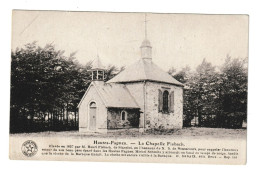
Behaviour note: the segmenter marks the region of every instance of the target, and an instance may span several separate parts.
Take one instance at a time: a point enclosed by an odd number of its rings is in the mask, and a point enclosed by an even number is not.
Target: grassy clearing
[[[48,132],[30,133],[12,134],[9,136],[18,137],[61,137],[84,138],[88,137],[107,138],[152,138],[156,137],[163,138],[174,138],[197,139],[212,139],[210,138],[219,139],[246,139],[247,132],[246,129],[233,129],[211,128],[200,128],[190,127],[192,128],[187,128],[172,130],[167,130],[163,131],[159,130],[150,130],[144,133],[141,133],[136,130],[134,130],[136,131],[124,129],[126,130],[115,130],[106,134],[96,133],[80,133],[77,131],[54,132]]]

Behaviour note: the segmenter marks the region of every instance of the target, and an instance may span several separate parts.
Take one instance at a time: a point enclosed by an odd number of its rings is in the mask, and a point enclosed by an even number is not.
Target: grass
[[[28,133],[10,134],[10,136],[17,137],[27,137],[25,136],[32,137],[61,137],[84,138],[88,137],[107,138],[152,138],[156,137],[165,138],[174,138],[197,139],[212,139],[210,138],[219,139],[246,139],[247,131],[246,129],[234,129],[212,128],[199,128],[192,127],[188,128],[179,129],[163,130],[149,130],[144,133],[141,133],[136,130],[131,130],[127,129],[121,130],[114,130],[106,134],[98,133],[80,133],[77,131],[54,132],[52,131],[48,132],[48,131],[44,132],[34,133]]]

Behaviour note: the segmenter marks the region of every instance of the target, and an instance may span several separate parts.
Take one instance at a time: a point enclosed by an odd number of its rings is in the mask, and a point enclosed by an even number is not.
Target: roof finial
[[[147,22],[148,22],[147,18],[147,14],[145,12],[145,22],[144,20],[145,24],[145,39],[147,39]]]
[[[144,24],[145,28],[145,38],[142,43],[140,49],[141,47],[141,57],[144,59],[151,59],[152,57],[152,47],[148,39],[147,38],[147,22],[148,22],[147,18],[147,14],[145,12],[145,22],[144,20],[145,26]]]

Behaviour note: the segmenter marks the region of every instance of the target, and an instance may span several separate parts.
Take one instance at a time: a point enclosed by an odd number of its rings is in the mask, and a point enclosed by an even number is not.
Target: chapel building
[[[121,129],[137,129],[141,132],[151,129],[157,128],[164,129],[178,129],[183,127],[183,84],[178,81],[153,63],[152,58],[152,47],[149,41],[146,38],[142,43],[140,47],[141,53],[140,59],[135,63],[129,66],[109,81],[104,82],[104,74],[105,68],[101,63],[99,57],[94,60],[92,70],[92,81],[80,102],[78,106],[79,114],[79,132],[102,132],[106,133],[110,130]]]

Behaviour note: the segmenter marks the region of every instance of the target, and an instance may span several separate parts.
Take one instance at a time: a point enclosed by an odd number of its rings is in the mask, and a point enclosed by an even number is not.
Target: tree
[[[55,49],[54,45],[48,44],[43,48],[38,46],[36,42],[26,44],[24,48],[18,48],[14,51],[11,52],[12,63],[11,64],[11,93],[10,116],[10,132],[27,132],[49,130],[62,130],[77,129],[77,106],[91,82],[91,74],[90,70],[92,66],[92,62],[87,62],[85,66],[78,63],[74,56],[76,52],[71,53],[68,57],[64,56],[64,51]],[[115,66],[111,65],[106,73],[106,80],[108,80],[124,69],[124,67],[118,68]],[[73,116],[73,120],[69,120],[69,116]]]
[[[68,111],[76,112],[76,108],[79,101],[90,82],[90,77],[88,74],[87,68],[82,67],[72,56],[76,53],[72,53],[69,58],[64,56],[64,51],[56,50],[53,45],[48,44],[43,48],[39,47],[36,42],[25,45],[25,48],[17,49],[11,53],[12,60],[11,69],[11,87],[10,126],[11,132],[38,130],[44,130],[44,124],[47,118],[48,123],[48,127],[54,126],[54,123],[59,123],[63,124],[66,115],[68,121]]]
[[[195,80],[196,80],[193,75],[195,73],[192,73],[190,68],[191,67],[187,66],[178,71],[178,73],[174,67],[173,67],[169,69],[168,73],[173,77],[180,82],[184,84],[183,97],[184,102],[183,103],[183,113],[184,111],[183,120],[184,126],[190,126],[190,123],[192,119],[196,116],[194,109],[196,109],[197,104],[195,104],[194,100],[196,100],[196,94],[194,90],[193,89],[194,84],[196,84]]]
[[[107,69],[106,67],[105,76],[105,81],[104,79],[105,82],[111,79],[121,72],[126,68],[123,66],[119,68],[114,65],[108,65]]]
[[[219,75],[215,70],[215,67],[204,59],[202,63],[198,66],[196,70],[197,72],[196,76],[197,80],[197,84],[195,86],[195,90],[197,91],[197,95],[198,103],[197,101],[198,107],[198,118],[199,126],[207,126],[211,125],[214,126],[214,119],[213,119],[217,113],[218,109],[217,98],[217,89],[218,85]]]
[[[204,59],[202,63],[197,67],[196,71],[192,72],[187,69],[183,69],[172,76],[181,82],[185,84],[184,91],[184,125],[189,126],[191,121],[194,117],[198,117],[198,126],[213,127],[240,128],[242,125],[242,121],[246,120],[247,112],[247,60],[233,59],[228,56],[224,64],[223,64],[218,71],[212,64],[208,62]]]
[[[222,105],[221,108],[222,113],[220,114],[219,115],[217,119],[217,123],[219,127],[229,127],[236,128],[241,126],[243,120],[246,120],[247,116],[247,80],[248,82],[247,73],[247,60],[243,60],[236,58],[233,59],[229,56],[227,56],[225,62],[221,67],[221,80],[222,82],[220,86],[221,90],[220,92],[221,102]]]
[[[175,73],[172,73],[173,77],[180,82],[185,84],[189,79],[191,74],[191,70],[189,66],[187,66],[183,68],[178,72],[174,74]],[[172,70],[174,72],[176,72],[175,69],[171,68],[174,70]],[[171,69],[170,71],[169,69],[169,72],[171,72]]]
[[[197,67],[195,72],[191,72],[189,67],[184,68],[173,76],[176,79],[181,82],[185,84],[184,91],[184,125],[189,126],[191,121],[194,117],[198,117],[198,123],[197,121],[198,126],[214,126],[214,119],[216,114],[218,110],[218,106],[220,106],[216,103],[217,95],[217,89],[218,85],[219,75],[215,70],[215,67],[204,59],[201,64]]]

